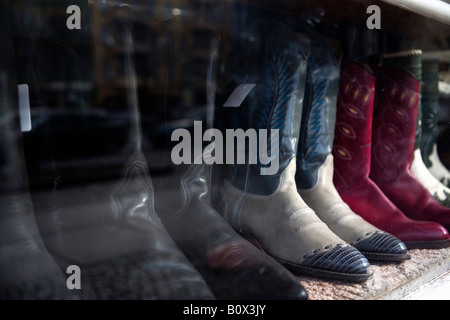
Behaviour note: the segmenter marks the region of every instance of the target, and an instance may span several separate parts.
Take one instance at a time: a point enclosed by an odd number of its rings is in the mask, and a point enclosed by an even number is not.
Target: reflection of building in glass
[[[125,37],[123,25],[124,21],[131,18],[133,22],[133,56],[136,66],[137,80],[142,100],[153,96],[157,98],[170,97],[187,105],[193,105],[198,90],[202,90],[201,94],[203,99],[203,91],[205,80],[203,71],[207,69],[210,51],[210,33],[223,33],[223,25],[226,20],[226,5],[222,2],[186,1],[166,1],[140,2],[136,1],[130,3],[131,14],[125,8],[120,9],[116,7],[103,5],[92,6],[92,21],[95,52],[94,65],[95,74],[99,89],[99,102],[116,100],[121,91],[127,84],[124,67],[124,45]],[[143,108],[148,108],[144,103]]]
[[[222,51],[227,45],[227,9],[230,4],[222,1],[128,1],[128,6],[120,6],[118,1],[47,1],[43,3],[26,2],[11,2],[9,10],[14,18],[13,36],[19,63],[19,82],[28,84],[30,91],[30,105],[35,129],[24,138],[37,160],[45,148],[34,142],[37,132],[45,132],[61,143],[58,156],[68,159],[75,154],[80,155],[80,151],[72,148],[84,140],[81,154],[103,156],[114,149],[113,144],[124,144],[126,140],[128,119],[127,88],[133,85],[126,70],[126,56],[127,26],[132,25],[132,42],[131,55],[136,77],[135,82],[144,133],[144,149],[152,155],[157,154],[156,150],[164,145],[172,130],[179,127],[192,128],[194,119],[200,120],[206,118],[205,106],[208,102],[205,91],[211,55],[219,44]],[[66,20],[71,15],[66,12],[68,5],[80,6],[81,18],[81,30],[69,30],[66,26]],[[150,165],[158,167],[166,165],[158,157]]]

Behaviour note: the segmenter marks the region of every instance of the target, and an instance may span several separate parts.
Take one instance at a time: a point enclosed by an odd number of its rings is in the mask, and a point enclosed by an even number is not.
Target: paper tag
[[[31,130],[31,118],[30,109],[29,92],[28,85],[26,84],[19,84],[18,87],[18,97],[19,109],[20,119],[21,131],[23,132],[27,132]]]
[[[249,93],[255,86],[257,84],[240,84],[242,85],[237,86],[226,101],[223,106],[226,107],[240,107],[240,106],[245,98]]]

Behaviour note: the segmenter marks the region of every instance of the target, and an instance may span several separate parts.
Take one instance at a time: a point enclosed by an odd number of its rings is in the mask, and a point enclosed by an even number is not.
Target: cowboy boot
[[[425,164],[422,158],[422,152],[421,152],[423,129],[422,118],[423,116],[422,93],[419,98],[417,116],[416,131],[414,151],[414,155],[410,170],[413,175],[429,192],[439,203],[446,207],[450,207],[450,189],[445,186],[430,173]],[[422,69],[418,70],[419,75],[422,80],[423,73]],[[421,62],[419,66],[423,66]],[[422,91],[422,85],[421,87],[421,93]]]
[[[169,199],[182,199],[182,205],[177,209],[161,206],[157,206],[158,213],[170,234],[181,249],[202,275],[218,299],[259,299],[302,300],[307,299],[307,292],[299,282],[287,269],[239,235],[231,227],[211,205],[210,197],[211,165],[190,165],[180,178],[180,189],[170,193]]]
[[[0,45],[1,52],[0,61],[0,137],[1,141],[0,148],[0,259],[0,300],[23,300],[76,299],[77,295],[66,286],[66,279],[63,272],[58,266],[47,250],[43,243],[35,222],[34,211],[30,196],[19,122],[19,106],[16,98],[17,86],[15,63],[8,18],[5,7],[0,6],[0,25],[5,35]]]
[[[306,70],[306,50],[292,30],[279,22],[266,22],[258,24],[256,29],[250,29],[238,47],[247,51],[243,64],[238,64],[249,68],[238,70],[244,75],[238,76],[240,72],[233,73],[233,77],[240,84],[250,84],[255,85],[236,111],[236,123],[243,124],[249,133],[258,131],[259,138],[265,130],[272,130],[269,142],[265,146],[260,140],[259,151],[264,150],[271,144],[271,160],[260,159],[259,163],[251,163],[250,158],[256,151],[250,149],[251,142],[246,149],[247,162],[230,166],[230,171],[223,188],[224,217],[235,229],[244,234],[263,250],[289,269],[295,273],[353,281],[364,281],[370,277],[368,261],[360,252],[333,233],[312,209],[308,207],[298,193],[295,181],[296,157]],[[265,171],[275,169],[273,173]]]
[[[213,295],[201,276],[172,240],[154,210],[153,187],[148,175],[145,157],[141,154],[135,153],[124,167],[123,179],[115,182],[116,186],[112,189],[111,184],[93,183],[80,188],[64,188],[64,184],[55,188],[49,200],[49,212],[41,212],[39,218],[39,226],[45,241],[51,252],[62,268],[67,268],[67,264],[80,266],[82,278],[81,286],[84,299],[161,299],[165,300],[192,299],[214,299]]]
[[[379,74],[379,90],[376,94],[377,102],[374,110],[373,131],[372,141],[373,142],[370,177],[396,206],[409,217],[416,220],[433,221],[445,226],[450,227],[450,209],[442,206],[412,174],[410,169],[414,156],[416,125],[420,95],[420,78],[421,50],[412,50],[406,52],[384,55],[382,68]]]
[[[302,300],[307,299],[307,292],[294,275],[268,255],[256,248],[234,230],[212,206],[211,201],[213,158],[205,151],[195,156],[191,164],[182,163],[172,166],[171,170],[155,181],[155,189],[156,209],[169,233],[177,244],[202,275],[217,298],[228,300],[257,299]],[[205,94],[206,99],[198,102],[197,110],[203,110],[206,116],[192,117],[195,133],[203,137],[206,132],[210,132],[214,117],[215,73],[219,48],[219,39],[214,31],[202,26],[204,39],[210,55],[205,64],[209,67],[189,73],[189,78],[193,83],[206,81]],[[175,116],[165,115],[164,131],[169,132],[170,123],[183,123],[182,119],[187,119],[188,109],[182,112],[184,106],[179,106]],[[193,154],[197,146],[203,149],[203,143],[194,140]],[[158,27],[164,29],[168,28],[163,21]],[[161,51],[172,53],[173,47]],[[176,129],[173,133],[179,132],[187,129]],[[187,82],[183,88],[191,88]],[[167,145],[172,145],[171,141],[166,141]]]
[[[308,59],[305,96],[304,100],[299,145],[297,156],[297,165],[296,180],[299,193],[308,206],[312,208],[334,233],[363,253],[368,259],[401,261],[409,258],[405,245],[397,238],[377,228],[352,211],[350,207],[342,200],[333,183],[333,159],[332,150],[336,118],[336,103],[338,92],[341,62],[324,38],[317,34],[311,33],[311,49]]]
[[[373,107],[375,92],[375,75],[370,67],[364,63],[353,61],[343,61],[342,65],[337,106],[335,135],[333,144],[334,166],[334,173],[333,180],[337,190],[344,201],[356,213],[375,226],[395,236],[405,243],[408,249],[417,248],[437,248],[449,246],[448,233],[441,225],[431,222],[418,221],[410,219],[399,209],[390,200],[369,177],[371,164]]]
[[[131,36],[131,24],[124,20],[125,40],[128,111],[130,115],[128,141],[124,146],[114,145],[117,151],[114,160],[123,164],[120,173],[114,172],[115,179],[104,181],[93,181],[85,180],[77,185],[70,184],[69,173],[62,170],[62,165],[50,156],[55,169],[54,187],[49,196],[36,194],[34,198],[42,204],[42,209],[37,214],[38,224],[45,243],[63,270],[69,265],[78,265],[81,273],[81,292],[83,299],[161,299],[165,300],[184,299],[211,299],[215,298],[202,277],[172,240],[155,212],[153,188],[145,157],[142,152],[142,129],[140,125],[140,115],[136,90],[136,80],[131,53],[133,46]],[[43,134],[46,148],[54,155],[60,154],[55,136],[45,137],[45,133],[55,132],[50,122]],[[72,136],[72,154],[83,159],[82,155],[89,141],[81,141]],[[92,125],[87,116],[70,119],[74,128]],[[97,173],[81,165],[77,165],[76,171],[77,175]],[[104,135],[102,124],[106,124],[104,118],[96,118],[95,123],[101,122],[100,128],[95,134]],[[97,144],[98,149],[102,150],[103,145]],[[108,143],[108,139],[102,141]]]
[[[438,120],[439,98],[439,93],[438,84],[439,80],[438,76],[439,72],[439,59],[427,59],[422,61],[422,88],[421,92],[422,96],[421,100],[422,104],[422,138],[420,147],[423,161],[430,173],[444,185],[450,188],[450,173],[442,163],[437,152]]]

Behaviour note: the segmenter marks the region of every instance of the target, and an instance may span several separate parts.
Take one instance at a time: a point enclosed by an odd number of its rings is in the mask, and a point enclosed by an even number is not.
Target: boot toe
[[[303,287],[293,287],[285,293],[285,299],[283,300],[308,300],[308,295],[307,290]]]
[[[293,272],[297,273],[338,280],[356,282],[363,282],[370,278],[372,275],[369,271],[370,264],[366,257],[351,245],[344,246],[344,245],[339,244],[327,251],[314,253],[310,255],[305,256],[303,262],[299,265],[295,265],[287,263],[282,263]]]
[[[328,251],[311,255],[304,260],[304,265],[312,267],[319,267],[334,272],[352,274],[365,274],[368,272],[369,262],[358,250],[351,246],[345,246],[337,245],[336,247]]]
[[[401,241],[399,239],[388,233],[382,232],[375,232],[369,237],[359,241],[352,245],[361,252],[367,259],[372,260],[391,261],[395,262],[398,261],[402,261],[410,259],[407,249],[406,245]]]

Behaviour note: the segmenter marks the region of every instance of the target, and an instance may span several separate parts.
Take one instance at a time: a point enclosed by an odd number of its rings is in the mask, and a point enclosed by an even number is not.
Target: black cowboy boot
[[[422,59],[422,136],[421,151],[423,160],[428,169],[434,177],[440,181],[444,185],[450,188],[450,172],[442,163],[437,151],[438,122],[439,98],[439,90],[438,86],[439,78],[439,59]]]
[[[303,40],[295,35],[292,30],[280,23],[266,21],[246,30],[238,46],[243,52],[236,67],[240,69],[230,74],[234,84],[230,91],[238,86],[253,85],[254,87],[235,111],[234,128],[241,128],[247,132],[250,137],[253,132],[260,139],[258,149],[251,149],[257,145],[257,141],[249,141],[246,150],[246,163],[231,165],[229,174],[223,188],[224,217],[235,229],[249,237],[263,250],[273,257],[287,268],[296,273],[354,281],[363,281],[370,277],[368,261],[360,252],[333,233],[311,208],[307,206],[297,191],[295,180],[297,148],[299,133],[306,74],[306,60],[307,50]],[[267,162],[268,152],[264,154],[269,145],[271,157]],[[259,148],[259,161],[255,164],[256,153]],[[267,140],[261,130],[267,130]]]
[[[450,204],[450,182],[450,174],[440,160],[437,151],[437,146],[436,141],[438,133],[438,114],[439,102],[438,83],[439,61],[436,59],[422,59],[422,66],[421,104],[419,105],[416,139],[416,147],[413,164],[411,169],[413,173],[427,188],[437,201],[448,207]],[[413,168],[417,157],[420,171]],[[421,157],[416,153],[420,149]],[[420,172],[424,178],[419,179]]]
[[[447,207],[450,207],[450,189],[444,185],[436,178],[433,175],[428,169],[423,160],[421,151],[423,131],[423,92],[424,83],[422,80],[423,75],[422,60],[417,63],[418,74],[420,75],[421,83],[420,94],[417,113],[417,118],[414,151],[414,156],[410,170],[413,175],[428,191],[438,202]],[[428,96],[427,90],[425,90],[425,96]]]
[[[73,143],[66,151],[70,152],[70,159],[77,159],[74,170],[76,178],[99,175],[106,168],[98,154],[93,160],[101,165],[95,170],[89,169],[86,159],[86,150],[113,150],[113,161],[120,164],[121,169],[112,168],[113,174],[109,180],[87,179],[75,185],[70,183],[70,171],[64,170],[62,152],[65,146],[60,134],[56,135],[58,123],[49,121],[42,133],[45,147],[51,154],[49,158],[55,169],[54,187],[49,196],[36,194],[34,198],[42,204],[41,209],[37,216],[40,229],[47,247],[63,269],[70,265],[80,266],[81,276],[81,294],[84,299],[211,299],[215,298],[202,277],[175,244],[162,224],[154,209],[153,185],[148,173],[147,163],[142,151],[142,133],[136,87],[136,79],[131,52],[133,47],[129,19],[123,22],[125,62],[128,109],[126,111],[130,118],[126,123],[130,131],[123,131],[117,136],[113,136],[116,130],[120,130],[122,121],[113,121],[115,128],[112,132],[105,129],[110,124],[108,116],[91,117],[86,109],[79,117],[67,115],[72,130],[67,138]],[[92,130],[92,126],[97,126],[87,137],[82,130]],[[129,138],[121,145],[120,135]],[[127,12],[118,13],[118,17],[126,16]],[[94,140],[96,148],[91,148]],[[49,52],[43,52],[44,57]]]
[[[284,267],[236,233],[217,211],[212,207],[210,198],[212,165],[197,165],[193,164],[183,171],[184,164],[179,169],[180,185],[176,192],[170,192],[164,202],[179,198],[183,203],[176,209],[170,208],[166,205],[157,206],[157,210],[170,234],[182,250],[203,276],[213,292],[218,299],[251,299],[302,300],[307,298],[306,291],[296,278]]]
[[[299,148],[297,154],[297,164],[296,181],[300,195],[334,233],[363,253],[368,259],[381,260],[401,261],[409,258],[406,247],[399,239],[377,228],[352,211],[348,205],[342,200],[333,183],[333,175],[334,169],[332,151],[336,118],[336,104],[338,95],[340,74],[340,57],[320,35],[310,31],[311,48],[308,60],[305,94],[300,132]]]
[[[190,80],[183,85],[184,90],[195,90],[196,83],[206,83],[199,87],[203,94],[195,102],[196,113],[189,112],[192,107],[180,105],[170,110],[164,117],[163,131],[168,132],[174,129],[172,137],[176,136],[178,132],[185,132],[190,137],[194,138],[192,151],[190,144],[184,151],[195,155],[186,163],[176,163],[167,174],[155,177],[156,203],[157,212],[174,240],[200,272],[218,299],[253,299],[302,300],[307,298],[306,290],[290,272],[272,258],[256,248],[236,232],[211,205],[213,159],[211,154],[203,150],[202,140],[197,141],[195,137],[202,137],[213,130],[214,114],[215,77],[220,42],[216,32],[200,24],[196,30],[203,35],[201,39],[194,38],[195,43],[205,49],[209,54],[203,62],[202,67],[191,71],[184,71]],[[170,41],[160,41],[162,47],[165,43],[168,47],[158,50],[175,56],[174,46],[170,46]],[[177,128],[174,124],[186,122],[190,122],[188,129],[194,127],[194,132],[190,132],[186,129]],[[174,155],[179,155],[175,144],[166,140],[167,145],[173,145]],[[165,21],[158,26],[163,30],[168,27]],[[216,154],[222,146],[215,141]],[[196,154],[196,149],[201,149],[200,153]],[[180,66],[186,68],[190,66]]]
[[[21,133],[19,123],[20,116],[18,112],[19,108],[16,94],[18,85],[16,76],[14,55],[12,47],[11,35],[5,8],[0,5],[0,22],[1,28],[6,34],[0,44],[1,55],[0,62],[0,182],[0,299],[23,299],[27,300],[36,299],[70,299],[78,297],[66,285],[66,279],[63,272],[58,266],[47,250],[43,243],[35,222],[34,211],[28,188],[28,180],[24,158]]]

